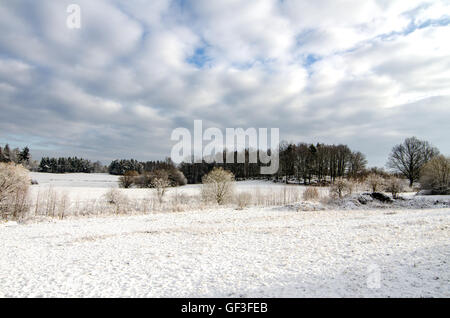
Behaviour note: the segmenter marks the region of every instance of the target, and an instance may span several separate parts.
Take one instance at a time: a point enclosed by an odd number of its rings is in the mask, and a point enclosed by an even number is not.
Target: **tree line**
[[[332,182],[337,178],[344,177],[357,177],[363,174],[366,170],[367,161],[365,155],[357,151],[353,151],[346,145],[335,145],[299,143],[298,144],[282,142],[279,148],[279,169],[277,173],[273,175],[260,175],[260,168],[264,165],[259,161],[256,163],[249,162],[251,152],[248,148],[240,152],[234,151],[234,163],[223,163],[202,161],[201,163],[194,163],[184,162],[180,164],[179,169],[183,172],[189,183],[200,183],[203,177],[216,167],[221,167],[233,173],[237,179],[249,179],[251,178],[284,180],[286,183],[290,180],[306,184]],[[240,156],[244,159],[242,163],[238,163],[237,158]],[[226,158],[227,154],[225,150],[222,157]]]
[[[13,162],[18,164],[22,164],[26,165],[29,164],[31,159],[30,150],[27,146],[25,147],[21,150],[18,148],[10,149],[10,148],[9,144],[7,144],[2,148],[0,145],[0,162],[6,162],[4,163]]]
[[[423,171],[426,164],[440,155],[439,150],[428,142],[414,137],[404,139],[403,143],[393,146],[386,165],[391,170],[387,172],[380,168],[373,168],[367,169],[367,161],[365,155],[358,151],[354,151],[344,144],[336,145],[281,142],[279,149],[279,169],[274,175],[261,175],[260,170],[264,164],[259,160],[255,163],[250,163],[250,158],[254,155],[253,150],[246,149],[240,152],[233,151],[234,163],[220,163],[216,161],[203,161],[199,163],[183,162],[176,166],[169,157],[162,161],[153,161],[141,162],[133,159],[125,160],[113,160],[109,166],[105,167],[98,161],[93,163],[89,160],[75,157],[61,158],[43,157],[39,165],[32,160],[29,147],[11,149],[8,144],[0,148],[0,162],[11,162],[23,165],[29,169],[35,171],[54,173],[71,173],[75,172],[90,173],[107,172],[114,175],[124,175],[128,172],[133,172],[142,177],[134,179],[137,186],[147,187],[150,183],[151,176],[157,172],[166,171],[172,184],[183,184],[186,177],[187,182],[193,184],[202,182],[202,178],[215,168],[222,168],[233,173],[237,180],[250,179],[274,179],[279,181],[309,184],[323,184],[334,183],[336,179],[347,178],[364,178],[371,173],[385,177],[392,173],[405,177],[411,186],[423,176]],[[440,187],[448,187],[446,179],[448,174],[445,164],[441,178]],[[447,163],[449,158],[441,155],[440,162]],[[223,155],[222,162],[226,162],[228,153],[224,150]],[[240,164],[238,158],[244,158]],[[439,165],[439,160],[434,165]]]
[[[288,143],[282,143],[280,147],[280,168],[277,177],[283,176],[285,179],[293,179],[301,182],[305,184],[311,184],[313,181],[317,183],[333,182],[338,178],[347,177],[356,178],[362,175],[366,170],[367,161],[365,155],[358,151],[353,151],[346,145],[336,145],[299,143],[298,144]]]
[[[108,168],[108,172],[113,175],[123,175],[129,171],[134,171],[138,173],[138,174],[142,174],[146,172],[151,172],[159,170],[170,170],[176,168],[175,164],[173,162],[170,158],[166,158],[166,159],[162,161],[159,160],[155,161],[151,161],[141,162],[137,160],[133,159],[128,159],[116,160],[112,161]]]
[[[75,157],[63,157],[55,158],[45,157],[42,158],[38,168],[38,172],[55,173],[97,173],[106,172],[106,170],[102,164],[98,161],[93,163],[89,160],[81,158]]]

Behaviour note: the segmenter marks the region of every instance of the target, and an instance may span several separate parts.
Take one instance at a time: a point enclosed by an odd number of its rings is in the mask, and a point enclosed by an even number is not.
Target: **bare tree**
[[[419,180],[421,169],[428,161],[439,154],[439,150],[426,141],[419,140],[415,137],[408,138],[401,144],[394,146],[388,160],[387,166],[395,171],[403,174],[409,181],[409,185],[412,186],[415,181]]]
[[[367,160],[365,156],[365,155],[358,151],[359,152],[352,152],[350,156],[349,157],[349,164],[348,173],[350,177],[355,178],[362,174],[364,171],[367,164]]]
[[[225,203],[230,200],[233,194],[234,177],[233,173],[227,171],[222,168],[214,168],[210,173],[206,175],[203,179],[202,196],[208,200],[212,200],[216,202],[220,205]]]
[[[422,175],[420,181],[422,189],[432,190],[433,194],[450,194],[450,157],[446,157],[441,155],[434,158],[427,163],[423,168]]]
[[[157,197],[160,204],[163,202],[163,198],[165,194],[167,189],[170,185],[170,182],[168,173],[164,170],[158,170],[153,173],[153,177],[151,181],[151,183],[152,187],[156,189]]]

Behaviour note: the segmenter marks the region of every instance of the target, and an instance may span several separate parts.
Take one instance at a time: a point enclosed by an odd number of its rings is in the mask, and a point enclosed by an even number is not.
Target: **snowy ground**
[[[87,174],[83,173],[65,174],[59,174],[41,173],[32,172],[29,176],[40,184],[31,186],[31,193],[33,198],[37,197],[38,193],[43,193],[50,187],[55,191],[61,194],[67,194],[71,201],[77,201],[79,202],[98,199],[108,192],[112,188],[118,188],[118,183],[119,177],[106,174]],[[264,192],[279,191],[284,188],[284,184],[265,181],[242,181],[237,183],[237,191],[252,191],[259,189]],[[120,189],[118,190],[131,199],[141,199],[148,198],[153,191],[152,189],[134,189]],[[175,194],[196,195],[200,194],[200,185],[187,185],[182,187],[172,188],[168,190],[168,196]],[[300,186],[293,186],[301,192],[306,187]],[[322,189],[325,194],[328,189]]]
[[[210,210],[127,216],[69,218],[65,220],[47,219],[43,222],[28,220],[20,225],[14,222],[0,223],[0,297],[199,297],[450,297],[450,196],[435,196],[423,197],[405,192],[404,199],[389,205],[372,202],[363,205],[357,202],[359,193],[334,205],[321,202],[300,202],[283,207],[248,208],[237,212],[232,207]],[[72,201],[98,199],[112,187],[117,187],[117,177],[103,174],[32,174],[40,184],[31,188],[34,196],[51,186],[55,191],[68,193]],[[264,191],[277,194],[285,185],[259,181],[237,182],[237,191]],[[199,194],[200,186],[192,185],[169,190],[168,196],[177,192],[189,195]],[[149,189],[119,189],[130,198],[143,198],[149,195]],[[301,193],[305,187],[294,186]],[[322,196],[328,191],[320,188]]]
[[[223,210],[138,216],[76,219],[30,224],[0,224],[0,296],[9,297],[35,296],[42,297],[129,297],[348,297],[352,296],[429,297],[450,297],[450,209],[416,210],[336,211],[301,212],[275,209],[253,209],[243,211]]]

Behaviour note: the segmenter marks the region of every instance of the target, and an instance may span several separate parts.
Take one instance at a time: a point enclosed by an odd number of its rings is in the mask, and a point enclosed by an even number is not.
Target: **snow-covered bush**
[[[251,204],[252,199],[252,195],[250,193],[246,192],[241,192],[236,195],[235,200],[239,210],[240,208],[241,210],[247,207]]]
[[[170,185],[170,182],[168,173],[164,170],[159,170],[154,173],[154,176],[151,182],[152,187],[156,189],[156,192],[158,200],[160,204],[163,202],[163,198],[165,194],[167,189]]]
[[[343,178],[339,178],[335,180],[335,181],[331,186],[329,191],[331,199],[332,198],[337,198],[341,199],[344,197],[353,193],[354,186],[355,186],[353,182],[349,180],[347,180]]]
[[[21,165],[17,165],[13,163],[0,163],[0,216],[3,218],[13,217],[14,219],[23,217],[29,209],[28,194],[30,183],[30,179],[28,175],[28,171]]]
[[[113,206],[116,214],[122,213],[126,213],[129,203],[129,199],[126,195],[122,193],[117,189],[111,188],[104,196],[107,202],[108,203]]]
[[[450,157],[446,157],[442,155],[436,157],[431,160],[423,167],[420,180],[422,190],[431,190],[431,194],[450,194]]]
[[[222,168],[215,168],[209,173],[203,177],[202,196],[205,201],[212,201],[217,203],[220,205],[224,204],[230,201],[233,195],[234,189],[234,185],[235,179],[233,173],[227,171]]]
[[[386,181],[386,185],[385,190],[390,193],[392,194],[393,199],[397,199],[400,192],[404,191],[405,187],[405,184],[403,180],[399,178],[395,177],[391,177]]]
[[[372,173],[367,177],[366,182],[367,186],[369,187],[372,192],[377,192],[382,188],[384,183],[384,179],[379,175]]]
[[[319,192],[317,188],[315,187],[308,187],[303,193],[303,199],[306,201],[317,201],[319,198]]]

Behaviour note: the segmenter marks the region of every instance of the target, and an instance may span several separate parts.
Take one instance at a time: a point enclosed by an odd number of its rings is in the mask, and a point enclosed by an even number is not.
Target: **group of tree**
[[[283,142],[280,146],[279,151],[279,171],[274,175],[262,175],[259,170],[264,164],[259,160],[255,163],[251,163],[249,159],[251,154],[249,149],[240,152],[234,151],[234,163],[218,163],[217,161],[209,162],[204,160],[199,163],[184,162],[180,164],[179,168],[186,177],[189,183],[201,183],[203,177],[215,168],[223,168],[233,173],[236,179],[269,178],[281,179],[286,181],[291,180],[296,180],[305,184],[310,184],[313,182],[319,183],[327,181],[332,182],[337,178],[344,177],[357,177],[365,172],[367,161],[364,155],[360,152],[351,151],[349,147],[345,145],[337,145],[315,144],[300,143],[296,144]],[[226,162],[227,152],[224,150],[222,162]],[[244,159],[240,162],[237,160],[238,156]]]
[[[121,187],[128,188],[135,186],[141,188],[159,188],[167,183],[167,186],[178,186],[186,184],[187,180],[181,171],[176,166],[170,158],[167,158],[163,161],[154,161],[140,162],[134,159],[126,160],[115,160],[110,164],[108,169],[110,174],[117,175],[121,175],[120,182]]]
[[[419,180],[423,166],[433,158],[439,155],[439,150],[428,142],[420,140],[415,137],[412,137],[405,139],[403,143],[394,146],[389,157],[387,165],[391,169],[404,175],[409,181],[410,186],[412,186],[414,182]]]
[[[420,181],[422,189],[429,190],[434,194],[450,194],[450,157],[446,157],[440,154],[439,150],[426,141],[420,140],[415,137],[406,138],[403,143],[394,146],[389,157],[387,165],[391,169],[407,178],[411,187],[415,182]]]
[[[10,149],[10,148],[9,144],[7,144],[2,148],[0,145],[0,162],[8,163],[11,162],[19,164],[27,165],[30,163],[31,159],[30,149],[28,147],[24,147],[21,151],[19,148]]]
[[[280,147],[280,168],[277,177],[283,177],[285,180],[292,179],[303,182],[305,184],[311,184],[313,181],[317,183],[333,182],[338,178],[347,177],[356,178],[365,173],[367,162],[365,155],[358,151],[353,151],[346,145],[328,145],[319,143],[315,145],[314,144],[300,143],[296,144],[290,143],[282,143]]]
[[[124,160],[125,159],[120,160],[116,160],[112,161],[108,168],[108,172],[113,175],[123,175],[129,171],[134,171],[138,173],[138,174],[142,174],[146,172],[152,172],[158,170],[169,170],[176,169],[176,166],[170,158],[166,158],[165,160],[161,161],[154,161],[140,162],[134,159]]]
[[[54,173],[99,173],[106,172],[105,167],[98,161],[93,163],[89,160],[81,158],[73,157],[65,157],[55,158],[43,157],[38,168],[39,172]]]

